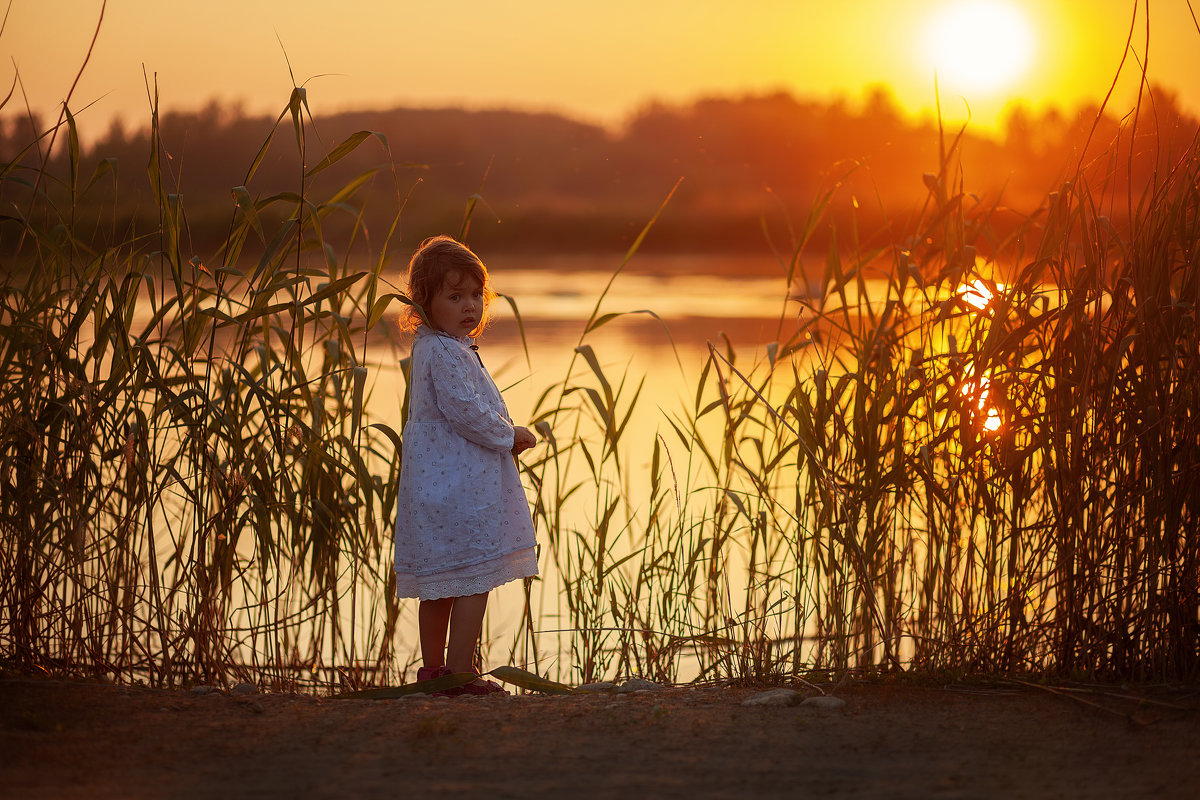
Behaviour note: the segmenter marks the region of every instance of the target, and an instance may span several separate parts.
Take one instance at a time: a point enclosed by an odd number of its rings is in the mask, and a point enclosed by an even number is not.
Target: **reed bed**
[[[1157,149],[1132,122],[1015,227],[995,225],[998,209],[972,199],[956,166],[956,140],[945,146],[923,212],[887,240],[839,229],[800,316],[780,314],[779,339],[748,361],[733,341],[714,342],[683,407],[662,412],[636,373],[615,375],[591,344],[596,331],[621,316],[598,298],[563,380],[543,390],[532,420],[547,445],[525,463],[547,579],[527,584],[519,633],[507,645],[509,660],[578,682],[634,674],[664,681],[775,682],[853,670],[1068,675],[1135,680],[1193,680],[1200,676],[1200,430],[1197,423],[1200,168],[1195,139],[1183,153]],[[66,116],[67,174],[19,158],[0,167],[0,195],[21,213],[2,220],[15,269],[0,290],[0,655],[14,667],[176,685],[198,682],[353,688],[403,679],[416,647],[402,649],[390,567],[391,518],[402,442],[397,429],[371,417],[368,331],[378,343],[391,303],[406,301],[381,281],[397,226],[373,241],[353,198],[365,181],[388,178],[386,167],[326,188],[324,171],[357,147],[387,145],[366,131],[312,157],[304,92],[298,88],[233,196],[226,244],[210,256],[192,252],[181,188],[172,183],[157,135],[147,165],[158,221],[145,230],[77,224],[74,213],[88,192],[120,190],[111,163],[83,183],[74,120]],[[781,303],[802,284],[802,260],[838,191],[819,197],[780,261]],[[253,188],[257,164],[284,143],[297,161],[294,187]],[[1116,177],[1146,145],[1161,162],[1143,186]],[[659,418],[657,435],[633,440],[629,422],[642,414]],[[612,276],[634,258],[653,217]]]
[[[1196,329],[1199,177],[1195,133],[1182,153],[1160,145],[1156,129],[1133,118],[1113,141],[1088,154],[1041,207],[1001,233],[998,206],[973,199],[955,165],[958,139],[943,144],[940,170],[924,177],[930,201],[900,240],[865,246],[853,230],[831,245],[823,275],[798,318],[780,317],[780,338],[748,365],[738,361],[732,343],[714,344],[695,387],[695,403],[669,417],[655,441],[622,442],[622,433],[640,398],[640,383],[607,377],[585,340],[577,350],[584,365],[540,415],[560,438],[554,457],[531,471],[540,490],[539,519],[567,588],[557,615],[570,621],[572,665],[581,681],[632,672],[665,680],[774,681],[853,670],[1076,676],[1094,679],[1195,680],[1200,666],[1197,517],[1200,461],[1195,415],[1200,349]],[[810,233],[822,219],[833,192],[819,199],[780,268],[786,285],[794,285]],[[1139,186],[1130,164],[1137,161],[1149,177]],[[561,464],[572,457],[587,467],[575,472]],[[611,318],[593,315],[588,332]]]
[[[107,161],[83,184],[75,119],[65,115],[70,170],[66,178],[22,156],[5,165],[0,177],[7,202],[26,213],[6,220],[5,242],[17,242],[0,295],[0,386],[3,492],[0,638],[5,658],[26,669],[109,674],[119,681],[136,677],[161,685],[242,680],[271,685],[356,681],[364,662],[380,671],[392,664],[396,607],[382,590],[391,571],[382,568],[395,475],[397,433],[363,416],[370,390],[361,354],[387,243],[373,257],[339,258],[323,233],[334,225],[353,244],[363,233],[351,201],[367,174],[320,198],[313,191],[321,172],[369,137],[355,136],[318,158],[309,158],[306,97],[298,88],[239,186],[232,190],[229,236],[218,252],[204,256],[191,249],[182,191],[169,172],[155,112],[147,175],[156,199],[157,223],[147,230],[72,224],[88,192],[120,193],[117,171]],[[297,173],[296,185],[251,197],[254,172],[290,119]]]

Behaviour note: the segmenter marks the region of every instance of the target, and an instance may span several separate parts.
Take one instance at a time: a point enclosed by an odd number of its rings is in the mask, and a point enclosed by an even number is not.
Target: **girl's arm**
[[[511,451],[515,443],[515,426],[499,408],[490,400],[491,388],[475,355],[442,341],[431,341],[430,377],[434,390],[434,398],[439,409],[457,433],[470,441],[489,449],[506,452]]]

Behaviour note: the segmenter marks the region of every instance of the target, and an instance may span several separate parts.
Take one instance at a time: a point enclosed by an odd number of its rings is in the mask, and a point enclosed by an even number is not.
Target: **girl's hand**
[[[514,426],[514,444],[511,452],[516,455],[536,445],[537,441],[536,435],[527,428],[520,426]]]

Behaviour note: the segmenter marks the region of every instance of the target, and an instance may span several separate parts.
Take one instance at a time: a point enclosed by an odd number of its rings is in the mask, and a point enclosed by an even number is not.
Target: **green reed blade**
[[[366,140],[373,137],[380,142],[385,152],[390,152],[386,136],[379,132],[363,130],[352,134],[334,148],[319,162],[305,173],[305,178],[310,178],[344,158],[355,150]]]
[[[495,677],[500,680],[527,690],[540,692],[546,694],[571,694],[576,691],[569,686],[540,676],[529,671],[512,666],[499,666],[486,673]]]

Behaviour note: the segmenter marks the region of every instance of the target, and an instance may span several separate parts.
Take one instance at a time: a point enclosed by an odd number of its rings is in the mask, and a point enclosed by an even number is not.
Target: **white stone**
[[[816,696],[804,700],[800,705],[822,709],[833,710],[842,708],[846,705],[845,701],[839,698],[831,696]]]
[[[622,693],[626,693],[642,691],[662,691],[665,687],[654,682],[641,678],[634,677],[627,680],[619,687],[618,692]]]
[[[749,706],[789,706],[800,702],[801,697],[800,693],[794,690],[785,688],[778,688],[757,694],[743,701],[742,705]]]
[[[584,693],[606,693],[614,690],[618,687],[614,682],[606,681],[600,681],[579,685],[574,691]]]

